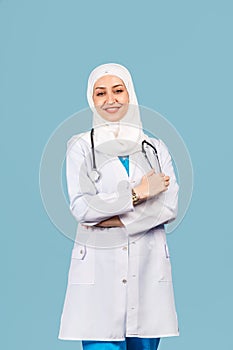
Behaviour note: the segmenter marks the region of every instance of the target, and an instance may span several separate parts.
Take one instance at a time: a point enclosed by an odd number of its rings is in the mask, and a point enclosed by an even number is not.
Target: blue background
[[[0,4],[1,68],[1,147],[2,153],[1,182],[3,186],[1,208],[2,219],[1,231],[3,267],[5,282],[2,286],[2,313],[3,318],[1,344],[1,349],[81,349],[80,342],[58,340],[57,336],[65,292],[67,275],[73,242],[62,235],[51,223],[42,205],[38,181],[40,160],[44,146],[54,129],[69,116],[87,106],[85,94],[88,74],[96,65],[107,62],[118,62],[128,67],[132,74],[140,103],[158,111],[176,127],[188,147],[194,167],[194,190],[191,204],[185,218],[176,230],[168,237],[172,260],[175,292],[181,336],[162,339],[160,350],[233,349],[232,328],[232,256],[233,232],[231,223],[232,211],[232,145],[230,141],[232,132],[232,26],[233,20],[231,1],[184,0],[128,2],[61,0],[19,1],[1,0]]]

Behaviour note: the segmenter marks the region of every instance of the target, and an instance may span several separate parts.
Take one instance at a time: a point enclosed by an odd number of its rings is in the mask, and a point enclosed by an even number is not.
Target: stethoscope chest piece
[[[98,182],[101,176],[100,172],[96,169],[92,169],[94,170],[91,170],[90,175],[89,175],[91,180],[94,182]]]

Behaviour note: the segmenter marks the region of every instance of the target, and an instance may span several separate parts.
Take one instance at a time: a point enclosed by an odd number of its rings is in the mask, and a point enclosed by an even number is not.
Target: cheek
[[[123,113],[125,114],[128,110],[129,104],[127,103],[125,103],[123,109]]]
[[[117,100],[121,103],[125,105],[129,104],[129,99],[128,94],[124,94],[126,93],[119,95],[117,96]]]
[[[93,96],[93,102],[95,106],[100,106],[102,103],[103,98],[102,98],[99,96]]]
[[[125,104],[129,104],[129,96],[127,91],[124,95],[124,102]]]

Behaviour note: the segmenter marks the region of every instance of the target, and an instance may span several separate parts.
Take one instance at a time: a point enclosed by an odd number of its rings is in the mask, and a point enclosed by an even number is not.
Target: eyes
[[[96,96],[101,97],[105,95],[106,95],[106,91],[104,90],[105,91],[100,91],[96,93]],[[120,94],[124,92],[124,89],[117,89],[112,91],[114,92],[112,93],[116,94]]]

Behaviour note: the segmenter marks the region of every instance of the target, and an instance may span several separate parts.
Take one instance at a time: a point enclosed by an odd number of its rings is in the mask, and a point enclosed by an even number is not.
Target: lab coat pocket
[[[71,284],[94,284],[95,280],[95,249],[93,248],[88,247],[82,244],[76,243],[75,242],[73,249],[71,259],[70,269],[69,273],[68,282]]]
[[[165,241],[163,244],[163,253],[161,257],[161,273],[160,277],[159,282],[172,282],[172,273],[171,268],[170,255],[167,243]]]

